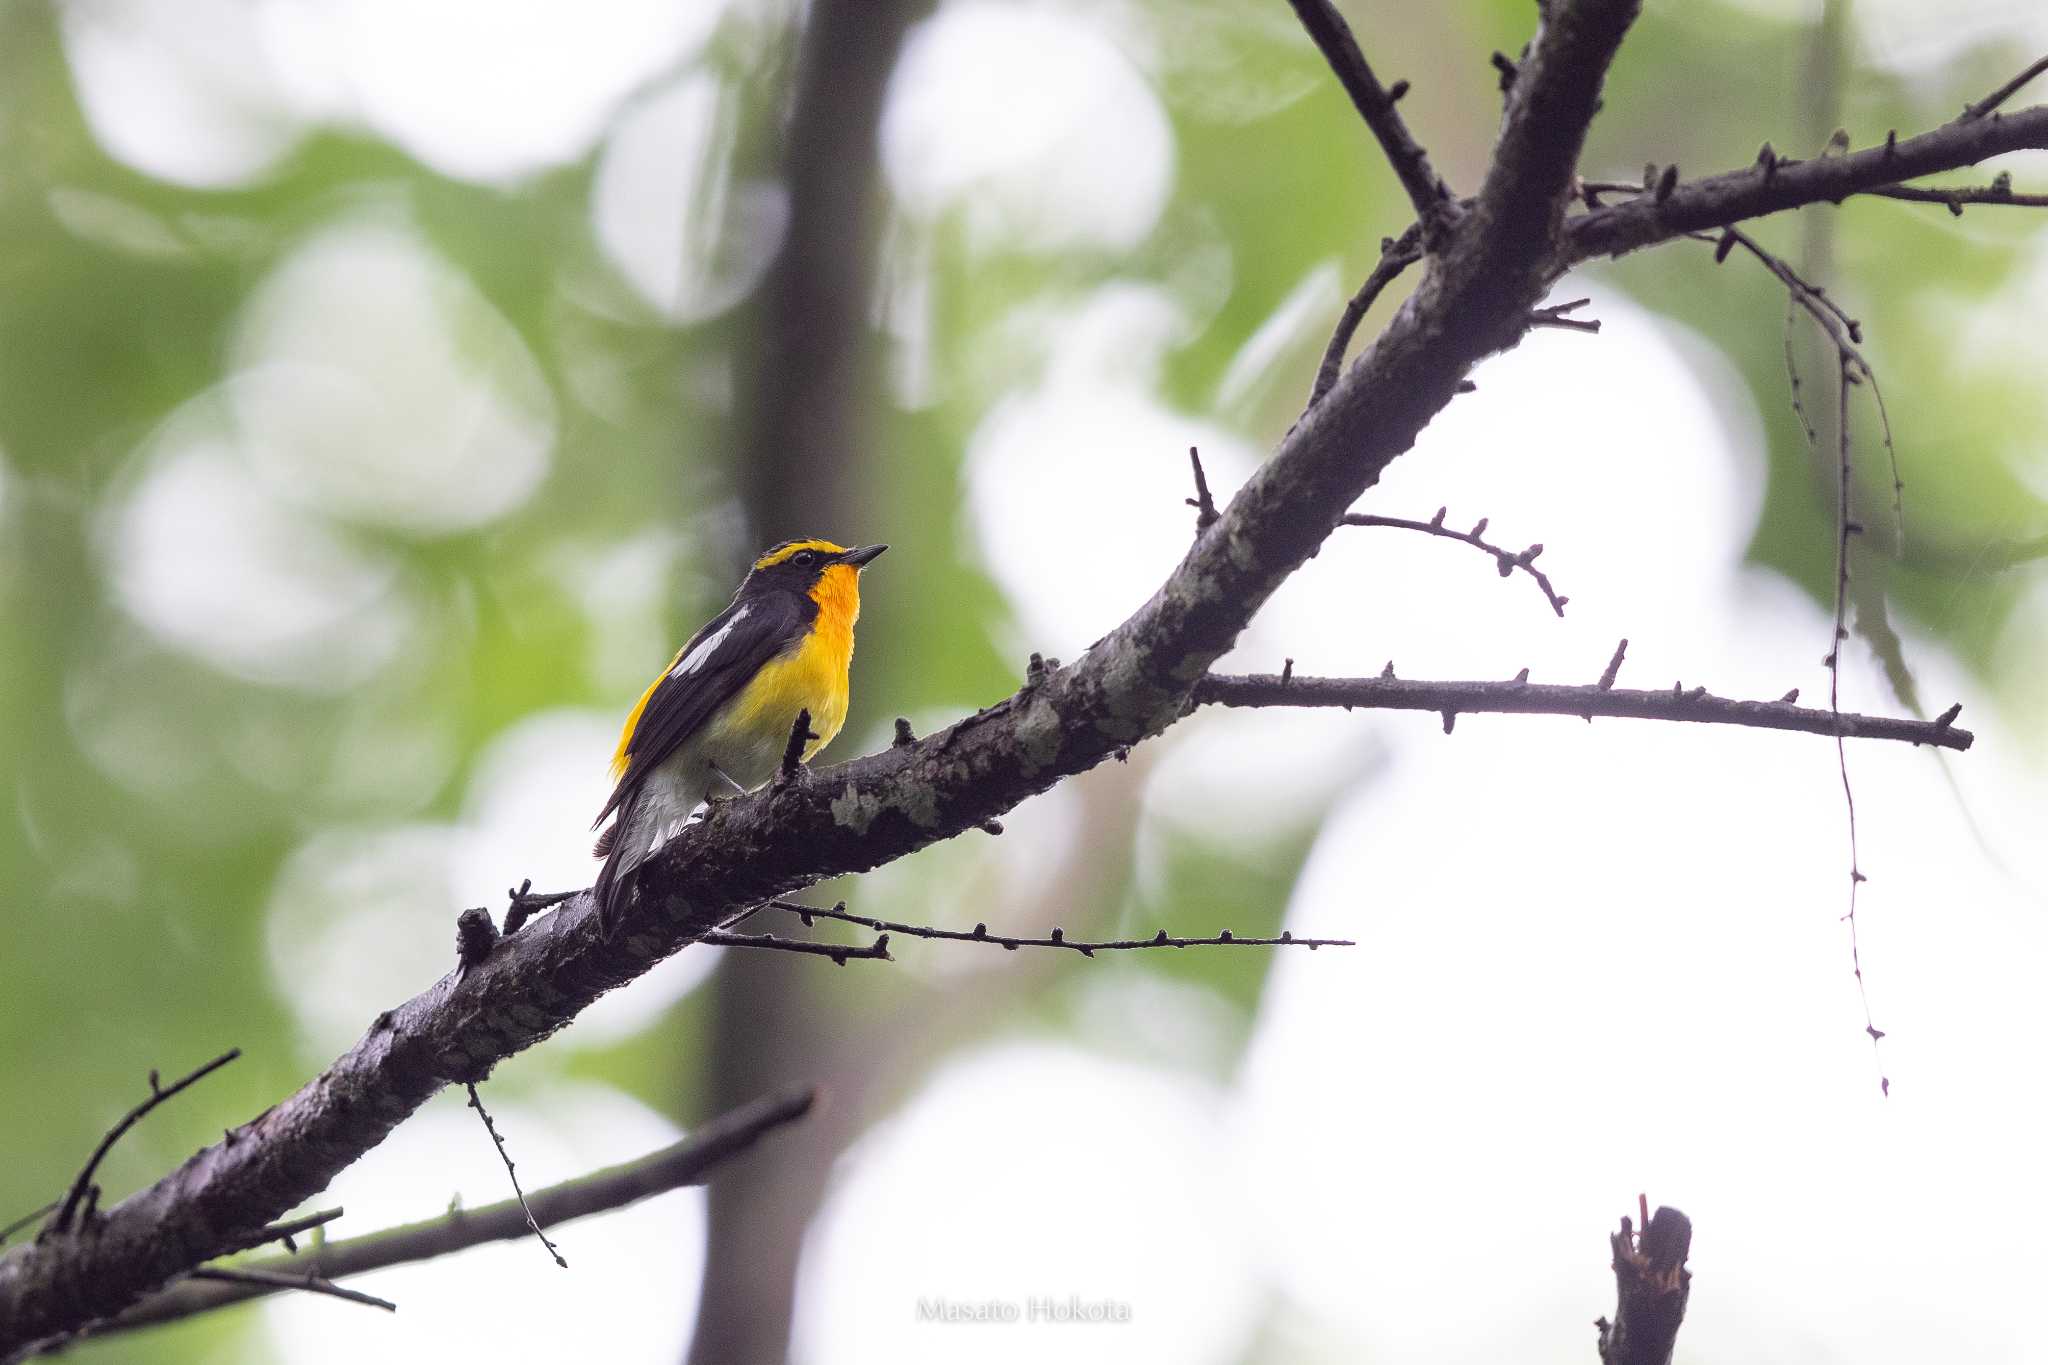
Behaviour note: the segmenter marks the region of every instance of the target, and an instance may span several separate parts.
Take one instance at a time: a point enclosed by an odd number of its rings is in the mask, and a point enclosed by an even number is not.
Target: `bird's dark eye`
[[[817,552],[812,550],[802,550],[792,556],[792,562],[799,567],[808,568],[818,563],[819,556]]]

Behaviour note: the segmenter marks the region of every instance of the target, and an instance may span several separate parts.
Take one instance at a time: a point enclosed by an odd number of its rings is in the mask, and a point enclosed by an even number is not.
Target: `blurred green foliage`
[[[126,1140],[103,1171],[110,1202],[296,1085],[327,1058],[304,1040],[267,951],[266,909],[280,868],[317,831],[458,818],[479,754],[517,720],[557,706],[623,711],[642,672],[721,602],[737,552],[719,392],[741,330],[731,315],[673,325],[631,294],[592,239],[590,160],[504,187],[461,183],[364,133],[316,132],[252,185],[203,191],[157,181],[110,158],[86,128],[51,9],[23,2],[0,8],[0,751],[8,755],[0,843],[9,911],[0,971],[0,1089],[10,1160],[0,1167],[0,1222],[51,1197],[154,1065],[172,1073],[238,1043],[246,1058]],[[248,298],[308,238],[368,203],[387,203],[512,328],[554,398],[553,468],[531,498],[480,528],[424,535],[337,516],[323,529],[389,568],[415,616],[402,653],[340,692],[253,680],[180,648],[123,609],[109,567],[110,522],[159,423],[231,377],[235,336]],[[1161,398],[1204,415],[1231,360],[1306,276],[1334,257],[1347,292],[1406,221],[1389,174],[1315,55],[1291,30],[1209,4],[1180,24],[1155,0],[1145,12],[1169,35],[1154,74],[1175,134],[1175,188],[1154,236],[1128,255],[994,248],[942,221],[928,261],[934,367],[957,382],[1019,308],[1132,276],[1199,291],[1176,273],[1191,245],[1221,244],[1228,289],[1189,308],[1200,324],[1168,354]],[[2014,434],[2038,428],[2038,382],[2027,362],[1988,363],[1956,344],[1957,321],[2002,298],[2038,254],[2038,229],[2020,213],[1858,201],[1840,208],[1832,291],[1864,320],[1889,399],[1907,491],[1905,546],[1888,579],[1896,613],[1986,670],[2024,580],[1977,570],[1983,545],[2042,525],[2036,451]],[[898,544],[862,627],[859,688],[869,740],[891,714],[942,715],[989,702],[1016,680],[1001,592],[975,557],[959,457],[999,391],[948,381],[935,402],[886,413],[866,523]],[[1586,173],[1632,179],[1650,159],[1697,173],[1746,163],[1761,136],[1799,153],[1810,31],[1739,6],[1651,6],[1612,80]],[[1741,376],[1768,435],[1769,495],[1749,555],[1822,597],[1833,574],[1829,461],[1812,454],[1786,401],[1781,292],[1763,271],[1681,244],[1601,268],[1613,284],[1717,346]],[[1360,25],[1384,72],[1416,82],[1406,108],[1445,172],[1469,190],[1498,112],[1488,48],[1514,50],[1529,21],[1525,2],[1413,8]],[[1310,823],[1251,855],[1167,837],[1162,883],[1140,894],[1125,850],[1068,922],[1271,931],[1314,832]],[[538,1086],[565,1074],[605,1079],[680,1120],[692,1117],[702,1001],[694,994],[642,1035],[604,1048],[546,1049],[507,1071],[508,1084]],[[1852,69],[1840,102],[1859,142],[1940,120],[2016,67],[2021,53],[1986,47],[1930,83]],[[559,566],[650,533],[674,537],[637,661],[601,653],[603,626]],[[1259,954],[1213,952],[1117,962],[1207,991],[1248,1027],[1267,965]],[[1306,388],[1328,315],[1287,347],[1282,379],[1236,420],[1256,447],[1277,439]],[[783,71],[774,45],[728,43],[702,57],[764,110]],[[216,1359],[248,1324],[230,1315],[151,1342],[152,1359]],[[960,921],[936,872],[880,914]],[[1864,457],[1862,501],[1889,504],[1881,462]],[[1070,1025],[1058,992],[1022,1016],[1054,1030]],[[1771,222],[1763,235],[1796,257],[1797,224]],[[441,945],[453,905],[416,930]],[[851,972],[828,979],[834,992],[869,989]]]

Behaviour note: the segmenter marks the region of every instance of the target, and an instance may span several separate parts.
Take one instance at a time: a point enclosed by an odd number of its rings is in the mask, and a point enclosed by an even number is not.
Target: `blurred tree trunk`
[[[735,480],[746,510],[752,544],[798,535],[874,540],[862,501],[881,401],[871,317],[880,219],[877,140],[883,97],[905,33],[930,7],[930,0],[813,0],[803,36],[780,161],[791,209],[788,239],[755,300],[734,428]],[[862,1028],[827,994],[810,988],[820,977],[778,954],[727,954],[716,975],[704,1110],[713,1114],[793,1080],[823,1081],[835,1099],[770,1159],[738,1164],[711,1186],[708,1248],[691,1361],[706,1365],[768,1365],[787,1356],[798,1257],[834,1158],[859,1107]],[[861,733],[882,703],[855,686],[849,736]]]

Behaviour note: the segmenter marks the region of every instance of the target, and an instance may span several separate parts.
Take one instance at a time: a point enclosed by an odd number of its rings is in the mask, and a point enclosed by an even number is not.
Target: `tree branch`
[[[60,1235],[71,1230],[82,1204],[96,1200],[97,1190],[91,1182],[100,1164],[120,1138],[151,1111],[208,1075],[240,1057],[241,1049],[235,1048],[218,1056],[166,1087],[160,1085],[157,1071],[149,1072],[150,1096],[127,1112],[103,1137],[75,1179],[47,1230]]]
[[[516,1176],[516,1168],[505,1143],[488,1111],[482,1103],[475,1082],[467,1083],[468,1107],[477,1112],[505,1168],[514,1192],[514,1201],[522,1211],[528,1229],[541,1243],[558,1267],[568,1269],[568,1263],[554,1242],[547,1237],[541,1225],[536,1219]]]
[[[1864,739],[1892,740],[1967,751],[1975,735],[1952,724],[1960,706],[1932,721],[1873,716],[1796,706],[1796,691],[1775,703],[1715,696],[1702,687],[1648,691],[1590,684],[1581,686],[1536,684],[1525,681],[1416,681],[1385,675],[1373,678],[1327,678],[1269,675],[1210,675],[1195,687],[1195,705],[1217,704],[1235,707],[1331,707],[1435,712],[1446,717],[1474,713],[1527,714],[1622,718],[1729,725]]]
[[[616,1209],[671,1190],[702,1183],[712,1169],[747,1150],[770,1132],[807,1116],[817,1099],[814,1091],[799,1091],[760,1099],[701,1125],[684,1140],[634,1160],[540,1190],[527,1200],[534,1220],[545,1227]],[[515,1199],[316,1247],[293,1256],[270,1259],[235,1269],[285,1277],[296,1289],[308,1274],[333,1280],[446,1255],[489,1242],[519,1239],[530,1235],[526,1207]],[[264,1296],[285,1286],[198,1284],[188,1279],[126,1311],[92,1332],[97,1336],[165,1323]]]
[[[1903,201],[1943,204],[1959,217],[1965,205],[1996,205],[2037,208],[2048,207],[2048,194],[2013,192],[2009,177],[2000,175],[1988,186],[1924,187],[1914,186],[1880,186],[1860,193]]]
[[[1666,195],[1639,194],[1629,201],[1573,217],[1565,226],[1565,264],[1602,256],[1615,256],[1692,232],[1707,231],[1813,203],[1832,202],[1931,174],[1954,170],[2015,150],[2048,148],[2048,106],[2036,106],[2008,115],[1955,121],[1917,137],[1896,139],[1852,153],[1796,162],[1767,156],[1750,167],[1674,186]]]
[[[190,1279],[201,1282],[254,1287],[260,1292],[289,1291],[309,1292],[394,1312],[398,1306],[389,1300],[338,1285],[316,1276],[299,1277],[284,1273],[253,1268],[203,1267],[192,1272]]]
[[[699,942],[711,946],[773,950],[829,957],[838,965],[844,966],[850,959],[892,961],[886,934],[867,945],[841,945],[780,938],[772,934],[748,934],[717,930],[702,935]]]
[[[1312,387],[1307,406],[1312,407],[1322,400],[1335,385],[1341,373],[1343,361],[1358,327],[1376,299],[1392,281],[1423,256],[1422,224],[1413,224],[1397,239],[1382,239],[1380,259],[1359,289],[1347,303],[1328,343]]]
[[[1352,940],[1297,937],[1286,931],[1276,938],[1244,938],[1226,929],[1211,937],[1170,937],[1163,928],[1150,938],[1117,940],[1069,940],[1057,926],[1048,937],[1020,937],[993,933],[981,922],[971,931],[952,930],[880,919],[848,912],[843,901],[828,909],[779,900],[768,903],[771,908],[799,915],[806,925],[818,917],[869,928],[883,934],[884,944],[889,933],[922,939],[988,943],[1013,951],[1028,947],[1061,948],[1091,957],[1097,952],[1216,946],[1235,947],[1297,946],[1313,950],[1326,946],[1356,947]],[[822,949],[829,945],[811,945]]]
[[[1370,514],[1348,514],[1342,524],[1358,527],[1388,527],[1406,529],[1469,545],[1494,557],[1499,574],[1505,579],[1519,568],[1533,578],[1558,616],[1562,617],[1569,598],[1556,592],[1547,574],[1535,567],[1534,562],[1544,549],[1541,543],[1533,544],[1519,552],[1511,552],[1481,538],[1490,520],[1482,517],[1470,531],[1462,532],[1449,528],[1445,523],[1447,508],[1440,508],[1429,522]]]
[[[1359,47],[1349,27],[1330,0],[1289,0],[1302,26],[1315,43],[1381,147],[1425,230],[1439,219],[1452,201],[1449,189],[1432,168],[1426,153],[1410,132],[1396,107],[1397,96],[1381,85]],[[1395,87],[1405,94],[1405,81]]]
[[[2038,59],[1982,100],[1967,106],[1959,116],[1958,122],[1968,122],[1983,118],[1992,113],[2020,89],[2048,70],[2048,55]]]
[[[1646,1221],[1639,1237],[1627,1215],[1622,1218],[1619,1232],[1610,1237],[1613,1270],[1618,1285],[1615,1321],[1597,1320],[1601,1365],[1669,1365],[1688,1301],[1691,1272],[1684,1266],[1689,1254],[1691,1225],[1684,1213],[1662,1205]]]

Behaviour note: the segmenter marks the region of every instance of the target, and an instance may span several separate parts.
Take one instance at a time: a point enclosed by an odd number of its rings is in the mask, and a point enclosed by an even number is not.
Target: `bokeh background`
[[[78,0],[0,4],[0,1115],[0,1216],[42,1203],[145,1082],[239,1044],[245,1058],[138,1129],[104,1169],[112,1199],[283,1094],[451,963],[453,914],[517,885],[580,886],[618,717],[764,542],[802,532],[895,546],[869,573],[845,757],[995,700],[1035,650],[1070,658],[1142,600],[1186,545],[1188,445],[1227,492],[1285,432],[1342,302],[1407,215],[1391,175],[1279,0],[606,0]],[[2048,572],[2016,551],[2048,526],[2040,351],[2048,257],[2039,215],[1861,200],[1760,228],[1864,319],[1907,486],[1900,524],[1869,409],[1858,406],[1861,542],[1844,704],[1929,714],[1960,698],[1980,740],[1968,756],[1852,747],[1864,854],[1863,961],[1884,1050],[1872,1058],[1841,921],[1849,853],[1832,745],[1812,737],[1570,720],[1208,713],[978,833],[822,893],[893,918],[1040,932],[1313,932],[1358,938],[1350,952],[1030,955],[898,942],[894,966],[689,950],[496,1073],[486,1088],[530,1188],[647,1151],[728,1105],[796,1080],[826,1084],[829,1106],[700,1190],[561,1230],[569,1272],[522,1243],[366,1279],[399,1313],[288,1299],[74,1352],[81,1361],[615,1360],[1009,1361],[1585,1360],[1612,1293],[1604,1236],[1642,1189],[1698,1223],[1684,1360],[2041,1360],[2041,1081]],[[1367,500],[1374,511],[1491,522],[1510,547],[1541,540],[1570,615],[1459,547],[1391,532],[1344,532],[1262,612],[1233,665],[1589,681],[1625,634],[1628,682],[1824,695],[1833,476],[1788,405],[1783,292],[1753,263],[1682,243],[1567,280],[1606,325],[1599,337],[1544,332],[1491,363]],[[1942,121],[2048,47],[2037,5],[1652,2],[1615,70],[1585,169],[1632,180],[1646,160],[1701,171]],[[1490,50],[1517,51],[1532,19],[1524,0],[1346,7],[1442,170],[1471,189],[1499,114]],[[458,1099],[444,1095],[336,1184],[350,1233],[504,1196],[498,1158]],[[1121,1325],[932,1325],[917,1304],[1077,1297],[1128,1306]],[[1790,351],[1822,395],[1832,361],[1796,326]]]

